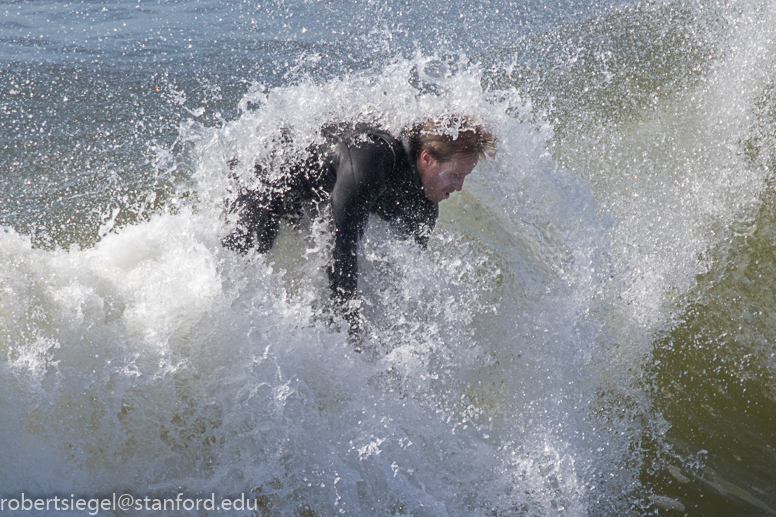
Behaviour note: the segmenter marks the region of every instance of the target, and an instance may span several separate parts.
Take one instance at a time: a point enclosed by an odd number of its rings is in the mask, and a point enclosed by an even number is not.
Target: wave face
[[[252,515],[655,515],[682,509],[691,515],[770,515],[776,512],[774,439],[776,400],[774,247],[776,5],[753,2],[727,7],[690,2],[609,7],[575,3],[513,5],[495,0],[479,4],[378,2],[242,3],[182,1],[152,6],[38,3],[0,5],[2,105],[0,174],[0,408],[0,497],[100,497],[130,492],[134,497],[249,497]],[[440,218],[426,251],[395,237],[388,226],[373,218],[360,245],[360,288],[367,327],[363,353],[355,353],[342,326],[327,309],[331,232],[326,212],[282,227],[279,241],[268,255],[236,255],[219,244],[231,225],[225,202],[238,185],[252,181],[252,164],[300,159],[330,123],[369,124],[397,133],[423,118],[469,113],[491,128],[499,143],[495,158],[480,163],[462,191],[440,205]]]

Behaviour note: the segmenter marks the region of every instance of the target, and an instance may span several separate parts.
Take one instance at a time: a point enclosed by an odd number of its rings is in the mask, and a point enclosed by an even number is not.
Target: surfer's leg
[[[319,158],[319,147],[312,147],[307,149],[305,160],[292,163],[285,168],[282,183],[283,196],[282,205],[282,217],[287,221],[293,224],[298,224],[303,217],[305,213],[312,213],[318,210],[320,204],[328,200],[331,188],[327,188],[329,180],[328,175],[333,174],[327,167],[324,158]]]
[[[256,174],[263,182],[257,190],[243,189],[232,204],[231,211],[239,213],[238,223],[235,229],[221,241],[224,246],[238,252],[245,253],[254,247],[261,253],[266,253],[271,249],[279,233],[281,217],[293,223],[301,219],[304,206],[312,202],[319,203],[328,198],[327,190],[328,182],[334,183],[329,177],[333,174],[330,165],[325,165],[318,148],[310,148],[304,159],[281,164],[278,179],[268,181],[268,172],[258,163],[255,168]],[[234,167],[230,162],[230,169]]]
[[[254,246],[259,253],[266,253],[271,249],[279,232],[279,226],[283,204],[280,194],[269,191],[258,192],[254,191],[245,191],[240,194],[234,202],[233,209],[240,214],[236,228],[221,241],[224,246],[235,251],[245,253]]]

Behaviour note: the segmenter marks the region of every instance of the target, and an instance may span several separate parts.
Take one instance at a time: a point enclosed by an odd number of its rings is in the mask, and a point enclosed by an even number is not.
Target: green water
[[[691,515],[776,515],[776,355],[773,344],[776,333],[776,220],[774,216],[776,197],[770,189],[765,195],[757,219],[730,243],[731,248],[727,260],[698,278],[698,286],[691,295],[693,299],[680,317],[680,323],[655,345],[649,372],[655,402],[671,425],[666,438],[681,456],[696,456],[704,462],[702,467],[687,465],[683,472],[691,479],[683,484],[665,470],[649,477],[664,493],[683,501]]]

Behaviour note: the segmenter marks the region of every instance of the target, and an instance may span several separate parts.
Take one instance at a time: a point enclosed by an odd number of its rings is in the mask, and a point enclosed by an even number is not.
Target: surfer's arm
[[[372,208],[377,200],[385,191],[387,171],[393,166],[393,153],[386,143],[380,140],[348,145],[340,142],[335,149],[339,157],[335,183],[331,199],[331,204],[335,226],[335,239],[332,264],[329,273],[330,283],[335,301],[344,311],[346,317],[356,313],[347,307],[348,302],[356,297],[358,273],[357,254],[358,239],[362,234]]]

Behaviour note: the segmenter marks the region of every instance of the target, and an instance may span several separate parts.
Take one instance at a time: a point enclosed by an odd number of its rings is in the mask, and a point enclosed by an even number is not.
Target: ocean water
[[[206,515],[619,516],[626,515],[765,516],[776,514],[776,10],[772,0],[644,2],[409,2],[390,0],[55,2],[0,2],[0,499],[0,514],[85,515],[93,508],[26,510],[21,499],[99,500],[128,495],[134,501],[245,498],[240,510],[109,506],[100,515]],[[237,183],[251,181],[251,163],[302,155],[326,124],[367,122],[394,132],[445,112],[470,114],[491,128],[498,140],[497,156],[478,165],[462,191],[440,205],[440,220],[425,252],[393,236],[387,225],[371,220],[360,248],[360,286],[367,329],[363,354],[354,353],[340,322],[329,319],[325,270],[331,244],[326,214],[283,227],[276,247],[268,255],[236,255],[219,245],[230,224],[225,202]]]

